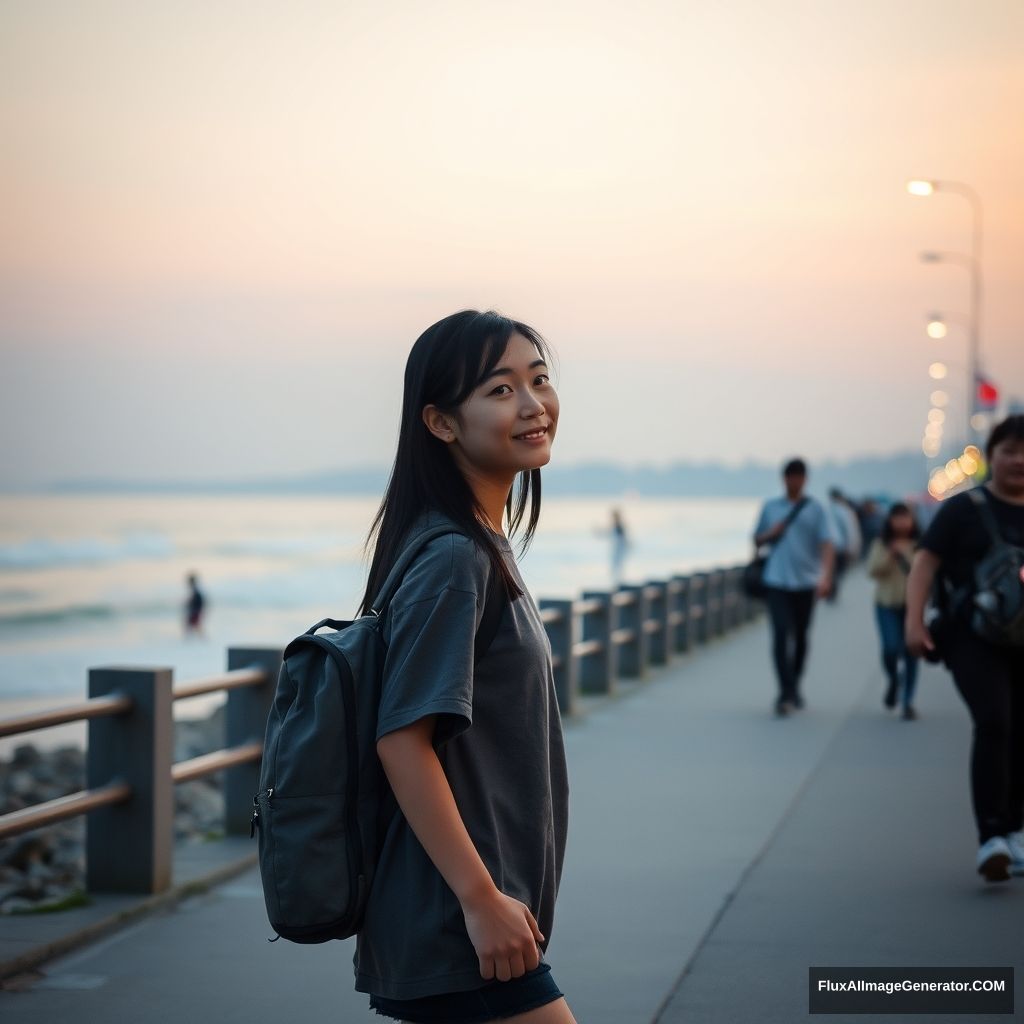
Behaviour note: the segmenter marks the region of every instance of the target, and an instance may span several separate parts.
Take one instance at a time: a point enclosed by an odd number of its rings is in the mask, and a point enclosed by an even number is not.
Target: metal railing
[[[18,735],[73,721],[88,721],[85,790],[0,816],[0,840],[86,814],[86,887],[91,891],[157,893],[170,887],[174,831],[174,785],[225,771],[225,833],[248,834],[253,792],[257,789],[265,726],[280,669],[283,649],[230,648],[226,673],[173,688],[173,669],[105,667],[89,669],[87,700],[56,709],[0,720],[0,737]],[[225,748],[173,764],[174,702],[226,690]]]
[[[0,720],[0,737],[22,734],[69,722],[88,721],[85,790],[0,816],[0,840],[80,815],[86,814],[86,887],[91,891],[157,893],[170,887],[174,829],[173,786],[225,771],[225,832],[230,835],[248,834],[253,795],[256,791],[266,723],[280,670],[284,648],[229,648],[226,673],[190,682],[174,690],[172,668],[105,667],[89,669],[89,700],[42,712]],[[753,618],[760,608],[741,591],[741,565],[621,587],[614,591],[588,591],[576,600],[541,599],[538,603],[549,640],[560,712],[569,717],[577,712],[581,694],[614,694],[618,679],[645,679],[651,666],[663,666],[679,655]],[[225,748],[173,764],[173,702],[226,690]]]

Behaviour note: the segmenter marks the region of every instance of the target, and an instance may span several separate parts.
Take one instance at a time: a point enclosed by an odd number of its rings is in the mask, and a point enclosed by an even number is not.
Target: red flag
[[[976,411],[993,411],[998,404],[999,394],[998,390],[992,382],[978,374],[976,377]]]

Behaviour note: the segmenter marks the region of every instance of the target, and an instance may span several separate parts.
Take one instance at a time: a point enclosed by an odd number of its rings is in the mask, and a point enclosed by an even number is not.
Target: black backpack
[[[351,621],[324,619],[291,641],[285,649],[273,705],[268,717],[258,791],[255,795],[250,836],[258,833],[259,867],[269,921],[278,936],[303,944],[348,938],[360,930],[383,835],[398,806],[376,752],[376,729],[386,647],[383,637],[384,612],[412,561],[431,539],[455,532],[450,524],[429,527],[406,544],[369,613]],[[505,591],[500,577],[493,573],[482,620],[475,639],[475,660],[479,660],[493,641],[505,603]],[[330,626],[337,632],[316,635],[322,626]]]
[[[986,495],[986,487],[973,488],[969,493],[990,536],[991,547],[975,567],[971,614],[971,627],[975,634],[990,643],[1001,646],[1024,647],[1024,549],[1011,545],[1003,539]]]

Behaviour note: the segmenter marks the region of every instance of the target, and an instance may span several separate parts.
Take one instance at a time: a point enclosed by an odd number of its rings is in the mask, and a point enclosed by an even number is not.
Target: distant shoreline
[[[736,467],[716,462],[677,462],[664,466],[628,466],[598,462],[553,466],[544,470],[544,494],[556,497],[602,497],[621,500],[625,494],[639,497],[744,498],[762,497],[777,490],[780,466],[787,453],[782,453],[778,464],[750,461]],[[321,497],[378,498],[385,492],[389,473],[383,468],[369,467],[311,473],[292,477],[270,477],[242,480],[119,480],[107,478],[50,481],[45,483],[10,485],[0,490],[4,496],[161,495],[222,496],[262,495],[288,497]],[[868,455],[845,460],[809,459],[812,485],[817,489],[837,486],[856,496],[885,493],[901,496],[925,491],[928,464],[920,452],[907,451],[883,455]]]

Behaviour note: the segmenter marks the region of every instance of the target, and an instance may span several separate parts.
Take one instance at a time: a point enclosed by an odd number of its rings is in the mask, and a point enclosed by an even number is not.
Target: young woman
[[[974,727],[971,766],[972,800],[980,844],[976,862],[977,870],[989,881],[1006,881],[1011,875],[1024,873],[1024,647],[997,646],[976,635],[969,624],[970,602],[964,602],[965,613],[955,617],[940,651],[970,712]],[[908,581],[906,641],[911,654],[920,655],[936,647],[923,619],[925,602],[937,571],[942,573],[953,588],[972,588],[974,568],[991,548],[991,538],[969,494],[960,493],[944,502],[925,532]],[[1024,549],[1024,414],[1006,418],[993,429],[985,448],[991,476],[982,491],[1005,542]]]
[[[418,338],[408,358],[397,454],[386,494],[369,533],[376,542],[360,614],[367,614],[403,547],[427,527],[442,524],[452,531],[428,542],[410,566],[384,615],[383,632],[387,647],[376,747],[395,800],[381,825],[381,852],[354,958],[357,991],[371,993],[370,1007],[398,1021],[470,1024],[503,1018],[534,1024],[575,1024],[546,960],[567,834],[568,782],[550,648],[537,606],[522,581],[510,542],[531,502],[520,554],[533,536],[540,513],[540,468],[549,462],[559,414],[546,343],[532,328],[492,312],[461,311],[433,325]],[[482,655],[473,648],[495,585],[504,601],[497,629]]]
[[[882,661],[889,682],[883,701],[886,708],[895,709],[901,688],[901,661],[902,665],[902,716],[904,720],[914,720],[917,716],[913,704],[919,660],[907,651],[904,636],[904,623],[906,615],[906,584],[920,530],[912,513],[905,503],[896,503],[891,506],[883,523],[880,535],[871,542],[867,562],[867,571],[876,580],[875,609],[882,650]]]

